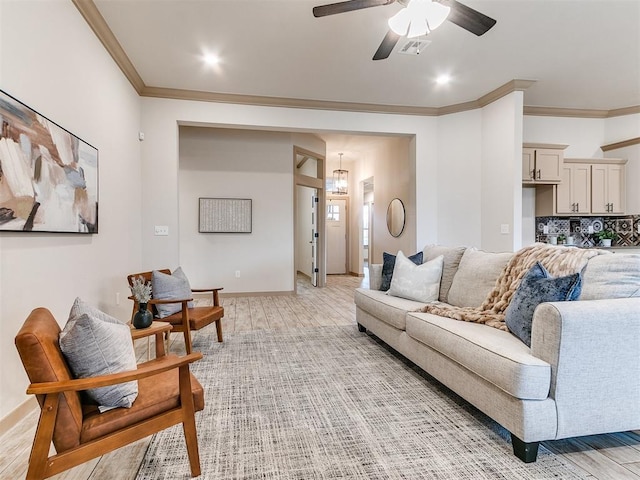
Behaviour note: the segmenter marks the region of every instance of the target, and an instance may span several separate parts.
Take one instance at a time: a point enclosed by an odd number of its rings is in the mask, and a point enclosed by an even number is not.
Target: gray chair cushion
[[[590,259],[583,273],[583,286],[580,300],[594,300],[610,298],[623,298],[640,296],[640,254],[624,254],[616,253],[607,255],[599,255]]]
[[[153,298],[161,300],[180,299],[185,299],[193,297],[189,281],[180,266],[169,275],[158,271],[152,271],[152,290]],[[159,318],[164,318],[181,311],[182,307],[182,303],[174,303],[170,304],[156,304],[157,313]],[[193,308],[193,302],[188,303],[189,308]]]
[[[461,259],[467,247],[449,247],[437,245],[427,245],[423,250],[423,262],[427,262],[443,254],[444,260],[443,269],[439,294],[439,301],[448,303],[448,297],[450,288]]]
[[[71,310],[70,317],[60,335],[59,345],[75,378],[85,378],[116,373],[136,369],[137,365],[129,326],[89,305],[77,298]],[[136,381],[88,390],[87,395],[100,406],[102,410],[118,407],[130,408],[138,393],[138,385]]]
[[[474,248],[467,248],[462,256],[458,269],[454,277],[448,296],[448,304],[460,307],[479,307],[484,301],[495,285],[498,278],[513,255],[513,253],[494,253],[478,250]]]

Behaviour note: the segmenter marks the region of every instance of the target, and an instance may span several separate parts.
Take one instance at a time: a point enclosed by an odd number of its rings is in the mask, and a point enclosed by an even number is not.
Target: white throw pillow
[[[77,298],[71,310],[69,319],[59,337],[59,345],[75,378],[87,378],[137,369],[136,359],[129,326]],[[120,384],[88,390],[87,395],[99,405],[101,411],[116,407],[130,408],[138,393],[137,380]]]
[[[404,255],[402,251],[399,251],[397,256],[390,287],[388,294],[394,296],[427,303],[438,300],[440,288],[440,282],[442,274],[444,259],[443,254],[432,260],[420,265],[416,265]]]

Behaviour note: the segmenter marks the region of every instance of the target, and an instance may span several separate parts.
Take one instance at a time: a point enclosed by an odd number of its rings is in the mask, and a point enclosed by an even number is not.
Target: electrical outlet
[[[168,236],[169,234],[169,227],[167,226],[160,226],[156,225],[154,228],[154,235],[159,236]]]
[[[549,234],[549,227],[546,225],[544,225],[543,228],[543,234]]]
[[[118,292],[117,291],[115,296],[116,304],[118,307],[120,304],[120,293]]]
[[[500,230],[501,234],[509,234],[510,229],[509,228],[509,224],[501,224],[501,226]]]
[[[594,229],[592,225],[589,225],[588,228],[588,234],[592,234],[594,233]]]
[[[235,276],[236,278],[240,278],[240,271],[238,270],[235,271]]]

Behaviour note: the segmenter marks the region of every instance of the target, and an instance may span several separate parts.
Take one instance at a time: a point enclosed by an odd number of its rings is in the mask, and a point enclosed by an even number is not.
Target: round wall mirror
[[[388,207],[386,220],[389,233],[394,237],[399,237],[403,232],[405,224],[405,210],[403,202],[398,198],[394,198],[390,203]]]

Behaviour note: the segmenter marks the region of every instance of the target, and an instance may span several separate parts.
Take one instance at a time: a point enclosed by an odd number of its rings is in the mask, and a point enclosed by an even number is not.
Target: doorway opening
[[[324,181],[324,156],[294,145],[293,151],[294,169],[294,270],[293,275],[294,293],[297,293],[297,281],[298,275],[306,276],[314,287],[324,287],[326,282],[325,224],[324,217],[319,210],[319,205],[324,205],[325,198]]]

